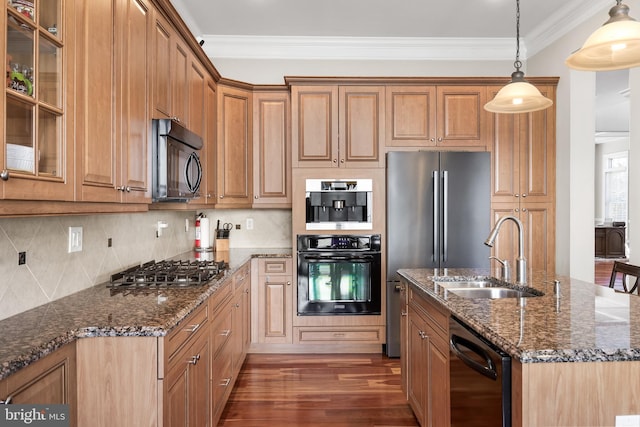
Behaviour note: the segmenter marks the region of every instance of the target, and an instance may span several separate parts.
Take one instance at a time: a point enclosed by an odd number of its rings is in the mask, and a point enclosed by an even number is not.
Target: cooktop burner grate
[[[200,285],[205,284],[210,281],[222,277],[228,268],[228,264],[222,261],[150,261],[139,266],[135,266],[115,274],[111,276],[110,287],[147,287],[151,286],[160,287],[183,287]]]

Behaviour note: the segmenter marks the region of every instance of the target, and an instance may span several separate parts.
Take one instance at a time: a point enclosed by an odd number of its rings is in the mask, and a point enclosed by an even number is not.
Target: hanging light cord
[[[514,66],[518,72],[522,65],[521,61],[519,60],[520,52],[520,1],[516,0],[516,43],[517,47],[516,52],[516,59],[514,63]],[[620,1],[622,0],[617,0]]]

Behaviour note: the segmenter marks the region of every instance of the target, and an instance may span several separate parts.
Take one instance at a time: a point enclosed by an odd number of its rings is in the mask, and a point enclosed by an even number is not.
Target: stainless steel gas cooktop
[[[220,261],[150,261],[139,266],[135,266],[111,276],[111,280],[108,286],[114,288],[133,288],[154,287],[177,288],[182,287],[204,285],[212,280],[221,278],[229,267],[227,263]]]

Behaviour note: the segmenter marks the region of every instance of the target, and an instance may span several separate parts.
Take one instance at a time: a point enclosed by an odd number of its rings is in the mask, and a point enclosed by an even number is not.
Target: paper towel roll
[[[201,248],[211,248],[210,228],[209,219],[205,217],[202,218],[200,218],[200,226],[201,232],[200,236]]]

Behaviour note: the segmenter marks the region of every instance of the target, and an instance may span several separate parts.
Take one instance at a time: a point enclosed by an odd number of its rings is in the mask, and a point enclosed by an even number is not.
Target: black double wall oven
[[[299,235],[297,239],[298,275],[298,315],[372,315],[381,313],[381,248],[380,235]]]

